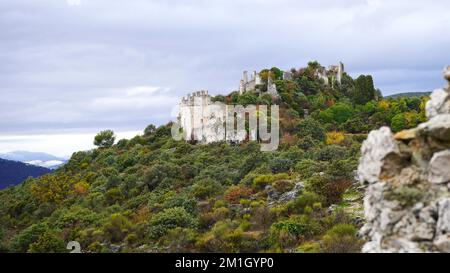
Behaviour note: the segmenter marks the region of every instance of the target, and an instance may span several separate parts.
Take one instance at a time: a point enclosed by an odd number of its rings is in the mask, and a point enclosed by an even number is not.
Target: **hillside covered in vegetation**
[[[68,241],[79,241],[84,252],[359,252],[363,242],[356,235],[358,229],[363,223],[361,212],[361,190],[354,180],[361,144],[370,130],[386,125],[397,131],[415,126],[425,120],[424,107],[427,98],[407,97],[383,99],[380,91],[375,89],[371,75],[362,75],[355,79],[345,74],[341,85],[335,84],[327,85],[314,75],[318,62],[310,62],[306,68],[292,70],[292,80],[282,80],[282,72],[276,68],[261,71],[262,77],[272,76],[280,96],[276,98],[266,94],[260,96],[247,92],[240,96],[237,91],[225,96],[215,96],[214,100],[228,103],[251,104],[280,104],[281,144],[276,152],[261,152],[257,142],[246,142],[236,145],[221,143],[201,145],[172,140],[169,124],[157,128],[150,124],[141,135],[129,140],[121,140],[114,144],[113,132],[102,132],[96,139],[97,149],[73,154],[68,163],[53,173],[36,179],[30,179],[18,186],[0,191],[0,252],[65,252]]]
[[[22,182],[29,177],[38,177],[51,172],[51,170],[47,168],[36,166],[15,161],[7,160],[0,158],[0,190],[10,186],[16,185]]]

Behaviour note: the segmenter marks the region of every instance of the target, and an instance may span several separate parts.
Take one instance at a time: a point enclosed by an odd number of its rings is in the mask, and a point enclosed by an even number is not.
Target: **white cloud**
[[[94,98],[88,108],[91,109],[95,109],[100,111],[109,110],[126,111],[136,109],[150,109],[164,106],[169,107],[177,103],[179,98],[170,94],[167,89],[157,87],[143,86],[138,87],[132,87],[122,91],[118,91],[116,90],[108,92],[108,96]]]
[[[45,152],[60,157],[68,157],[75,151],[79,151],[88,150],[94,148],[93,141],[96,133],[92,132],[93,133],[77,133],[73,134],[69,133],[59,134],[37,135],[0,135],[0,148],[1,153],[5,153],[13,151],[23,150],[35,152]],[[129,139],[142,133],[139,131],[116,132],[117,140],[124,139]]]

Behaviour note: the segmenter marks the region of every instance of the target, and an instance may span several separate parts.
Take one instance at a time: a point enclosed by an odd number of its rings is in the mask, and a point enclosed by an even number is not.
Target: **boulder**
[[[441,151],[434,154],[430,161],[428,168],[428,181],[432,183],[446,183],[450,182],[450,149]]]
[[[417,133],[417,130],[415,129],[410,129],[408,130],[404,130],[399,132],[394,135],[394,139],[397,140],[410,140],[415,138]]]
[[[272,186],[271,185],[267,185],[265,189],[266,190],[268,195],[267,200],[269,206],[273,206],[276,203],[286,203],[294,199],[301,194],[305,186],[303,182],[297,182],[292,190],[281,194]]]
[[[426,107],[426,115],[428,118],[432,118],[440,114],[450,113],[450,93],[449,93],[442,89],[438,89],[434,91],[433,91],[431,95],[430,96],[430,100],[427,102]]]
[[[286,203],[290,201],[295,199],[296,197],[300,195],[300,194],[304,188],[304,183],[300,182],[299,182],[295,184],[294,188],[290,191],[283,193],[280,197],[278,201],[278,202],[282,203]]]
[[[400,150],[389,127],[381,127],[380,129],[370,132],[367,138],[362,145],[361,150],[361,154],[362,154],[358,168],[358,179],[362,182],[374,183],[378,181],[381,174],[384,169],[387,170],[386,166],[392,165],[389,161],[394,161],[400,158]]]
[[[450,141],[450,114],[441,114],[432,118],[427,122],[423,123],[418,126],[418,131],[421,136],[434,138],[439,141]]]
[[[446,253],[450,253],[450,234],[446,234],[448,235],[441,235],[436,237],[433,243],[435,243],[434,244],[438,250],[438,251]]]
[[[444,77],[449,83],[450,81],[450,66],[447,66],[444,70]]]
[[[438,219],[436,229],[436,233],[437,235],[450,234],[450,197],[449,197],[441,199],[437,204],[438,204]]]
[[[432,118],[440,114],[450,114],[450,85],[446,85],[448,86],[444,89],[438,89],[432,92],[429,100],[426,105],[426,114],[428,118]],[[444,70],[444,78],[450,83],[450,66],[447,66]]]

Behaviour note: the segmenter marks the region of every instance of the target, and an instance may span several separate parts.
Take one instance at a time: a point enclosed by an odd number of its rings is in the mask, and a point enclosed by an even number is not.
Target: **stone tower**
[[[206,143],[223,140],[225,132],[221,130],[223,123],[225,120],[225,114],[224,109],[221,108],[219,104],[212,103],[211,98],[208,91],[199,91],[193,93],[186,98],[183,98],[179,105],[179,116],[178,118],[181,128],[183,128],[183,139],[190,141],[197,141],[202,143]]]

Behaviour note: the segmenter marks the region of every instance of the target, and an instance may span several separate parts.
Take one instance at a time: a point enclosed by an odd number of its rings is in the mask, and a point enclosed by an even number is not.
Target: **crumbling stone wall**
[[[371,132],[361,148],[362,155],[358,169],[359,180],[367,186],[364,202],[365,217],[366,223],[359,232],[367,241],[362,250],[364,252],[450,252],[450,87],[448,83],[444,89],[435,90],[426,106],[426,113],[429,121],[421,124],[416,128],[400,132],[394,135],[387,126]],[[444,78],[450,82],[450,66],[444,70]]]

